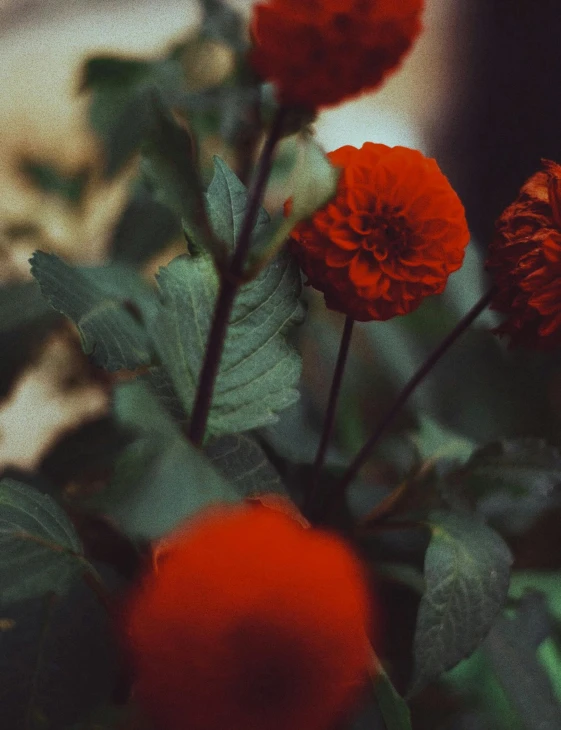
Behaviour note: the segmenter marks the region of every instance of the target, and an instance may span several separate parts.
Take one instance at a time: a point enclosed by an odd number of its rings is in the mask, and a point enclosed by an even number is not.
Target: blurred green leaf
[[[161,93],[165,99],[171,99],[181,90],[183,76],[180,62],[173,57],[149,61],[128,59],[117,56],[100,56],[89,59],[84,66],[81,90],[92,91],[90,114],[92,126],[104,143],[106,162],[105,174],[108,178],[115,176],[138,149],[149,132],[154,120],[154,104],[155,92]]]
[[[411,692],[416,692],[472,652],[488,632],[506,600],[509,582],[509,571],[512,559],[509,549],[500,536],[473,515],[441,512],[432,512],[428,521],[432,535],[425,558],[425,576],[426,590],[421,600],[417,621],[414,644],[415,670]]]
[[[102,702],[107,701],[115,685],[119,664],[114,635],[106,609],[83,581],[75,581],[70,591],[63,596],[49,595],[6,605],[0,600],[1,614],[5,622],[11,622],[10,627],[4,627],[0,636],[0,683],[2,687],[2,727],[11,730],[62,730],[87,715]]]
[[[200,32],[202,36],[224,42],[235,50],[240,51],[245,51],[247,46],[246,33],[246,24],[241,15],[223,0],[199,0],[204,13]]]
[[[251,252],[248,266],[249,270],[258,270],[276,254],[298,222],[312,215],[317,209],[322,207],[334,196],[339,178],[340,170],[332,166],[321,147],[309,131],[304,131],[297,138],[299,148],[291,177],[291,184],[289,185],[290,211],[287,215],[281,210],[259,234]]]
[[[547,637],[549,629],[545,605],[539,594],[533,593],[525,596],[521,601],[513,618],[501,617],[493,627],[484,644],[485,653],[490,657],[494,669],[510,701],[519,714],[527,730],[558,730],[561,726],[561,707],[557,701],[546,673],[536,657],[537,648]]]
[[[145,384],[138,381],[117,387],[115,394],[115,415],[120,423],[138,434],[138,438],[117,461],[113,481],[93,502],[94,506],[110,516],[128,536],[135,538],[155,539],[166,533],[185,518],[214,503],[235,502],[241,498],[237,491],[218,472],[207,457],[182,436],[177,427]]]
[[[412,730],[411,719],[409,709],[404,699],[399,695],[386,672],[380,665],[376,677],[372,679],[373,688],[381,713],[382,713],[387,730]]]
[[[72,205],[76,206],[81,203],[90,177],[89,169],[85,169],[73,175],[68,175],[58,170],[54,165],[27,158],[20,163],[20,168],[25,177],[37,188],[44,193],[57,196],[67,201]]]
[[[546,497],[561,481],[561,455],[558,449],[539,439],[529,438],[507,440],[490,444],[476,451],[469,460],[462,471],[462,477],[474,494],[479,497],[499,489],[506,490],[514,496],[524,496],[530,492]]]
[[[444,459],[464,461],[470,457],[476,447],[476,443],[444,426],[426,414],[419,414],[419,428],[418,433],[413,435],[412,439],[416,446],[423,461]]]
[[[211,442],[205,449],[206,455],[211,459],[213,466],[237,488],[244,497],[254,496],[269,493],[275,493],[288,496],[287,490],[283,484],[278,473],[269,460],[263,450],[254,439],[242,434],[230,434]]]
[[[38,251],[33,256],[31,270],[39,285],[44,296],[56,310],[70,318],[78,326],[84,351],[88,354],[92,354],[96,364],[109,370],[132,369],[149,364],[154,357],[147,331],[138,320],[138,315],[131,313],[131,307],[148,312],[156,305],[156,296],[138,272],[119,264],[96,268],[72,267],[56,256]]]
[[[69,518],[51,497],[43,494],[34,488],[6,477],[0,484],[0,601],[4,604],[49,593],[64,594],[76,576],[93,569],[83,556],[82,546]]]
[[[0,287],[0,332],[4,333],[19,326],[27,325],[33,320],[53,312],[51,308],[42,295],[40,287],[36,281],[8,284]]]
[[[153,99],[154,119],[143,152],[142,170],[150,184],[156,199],[168,206],[180,219],[190,244],[200,251],[209,250],[216,255],[223,252],[214,236],[207,219],[200,175],[193,141],[187,129],[169,113],[158,99]]]

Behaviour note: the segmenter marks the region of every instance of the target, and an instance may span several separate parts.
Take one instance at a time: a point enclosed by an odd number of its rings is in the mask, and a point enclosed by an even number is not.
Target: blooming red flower
[[[317,530],[307,529],[286,514],[261,506],[222,508],[202,516],[166,541],[157,566],[129,598],[124,611],[125,632],[136,676],[135,693],[138,701],[163,730],[326,730],[353,699],[366,676],[369,661],[366,629],[369,616],[367,592],[358,561],[338,538]]]
[[[396,68],[420,31],[423,0],[307,0],[271,0],[255,7],[251,29],[255,44],[251,57],[253,66],[261,76],[275,82],[282,103],[312,108],[336,104],[348,97],[376,88],[390,71]]]
[[[345,146],[328,155],[331,162],[342,169],[335,197],[310,219],[299,224],[291,234],[290,245],[311,285],[324,293],[327,306],[362,321],[383,320],[413,311],[427,295],[442,293],[449,275],[461,266],[469,236],[463,205],[434,160],[424,157],[420,152],[402,147],[391,148],[381,144],[365,143],[361,149]]]
[[[496,291],[491,307],[507,315],[506,320],[495,330],[499,335],[509,335],[511,346],[519,345],[545,349],[561,345],[561,166],[554,162],[543,159],[543,168],[527,180],[515,201],[505,210],[496,223],[496,232],[489,249],[486,267],[493,276]]]

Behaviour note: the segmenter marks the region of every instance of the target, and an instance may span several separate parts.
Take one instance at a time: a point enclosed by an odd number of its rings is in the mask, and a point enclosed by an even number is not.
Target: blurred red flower
[[[255,7],[251,28],[254,44],[251,58],[253,66],[262,77],[275,82],[282,103],[312,108],[336,104],[347,98],[378,87],[387,74],[396,68],[421,30],[420,16],[423,8],[423,0],[306,0],[271,0]]]
[[[505,210],[496,223],[496,232],[489,248],[486,267],[493,277],[496,292],[491,307],[507,315],[506,319],[496,330],[497,334],[510,336],[510,346],[520,345],[545,349],[561,345],[561,165],[548,160],[542,160],[543,168],[527,180],[515,201]]]
[[[369,618],[367,591],[358,561],[339,538],[304,527],[288,515],[263,506],[247,506],[217,509],[194,520],[164,543],[155,571],[148,574],[126,602],[124,612],[124,631],[135,674],[135,697],[162,730],[326,730],[352,702],[366,677],[369,659],[366,634]]]
[[[311,285],[324,293],[327,306],[362,321],[383,320],[414,311],[426,296],[441,293],[450,273],[461,267],[469,233],[462,204],[435,161],[412,149],[365,143],[361,149],[345,146],[327,155],[331,162],[342,169],[335,197],[324,207],[294,229],[289,243]]]

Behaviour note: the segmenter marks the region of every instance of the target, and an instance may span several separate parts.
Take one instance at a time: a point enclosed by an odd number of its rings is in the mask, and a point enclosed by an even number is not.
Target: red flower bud
[[[128,599],[124,612],[125,633],[135,674],[135,697],[162,730],[326,730],[349,706],[366,676],[369,660],[366,633],[369,618],[368,597],[359,563],[342,541],[332,535],[304,527],[286,514],[261,506],[247,506],[218,509],[191,521],[184,529],[166,540],[155,568]]]

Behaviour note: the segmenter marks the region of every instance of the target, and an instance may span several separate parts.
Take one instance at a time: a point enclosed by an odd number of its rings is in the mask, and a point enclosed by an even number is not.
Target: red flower
[[[336,104],[347,98],[378,87],[387,74],[396,68],[421,30],[420,17],[424,0],[272,0],[268,3],[255,6],[252,27],[254,45],[251,58],[253,66],[261,76],[275,82],[282,103],[310,108]]]
[[[216,510],[199,518],[165,542],[158,566],[130,598],[124,612],[125,631],[136,676],[135,692],[138,701],[163,730],[325,730],[346,710],[362,684],[368,668],[368,645],[365,632],[369,616],[367,593],[359,563],[346,546],[334,536],[304,527],[287,515],[258,505]]]
[[[523,186],[516,201],[505,210],[496,223],[496,234],[489,248],[486,266],[494,278],[496,293],[492,302],[492,308],[506,314],[507,318],[496,330],[497,334],[510,336],[510,346],[521,345],[545,349],[561,345],[561,166],[552,161],[542,160],[543,169],[532,176]]]
[[[327,306],[362,321],[383,320],[413,311],[426,296],[441,293],[450,274],[461,266],[469,236],[463,205],[434,160],[424,157],[420,152],[402,147],[391,148],[381,144],[365,143],[361,149],[345,146],[328,155],[333,164],[342,168],[336,195],[332,201],[293,230],[290,245],[311,285],[324,293]]]

